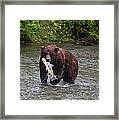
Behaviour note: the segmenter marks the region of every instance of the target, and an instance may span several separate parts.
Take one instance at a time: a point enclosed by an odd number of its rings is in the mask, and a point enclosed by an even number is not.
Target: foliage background
[[[38,43],[47,43],[51,42],[56,43],[72,43],[82,45],[98,45],[99,43],[99,20],[22,20],[24,21],[20,21],[20,42],[23,43],[33,42]]]

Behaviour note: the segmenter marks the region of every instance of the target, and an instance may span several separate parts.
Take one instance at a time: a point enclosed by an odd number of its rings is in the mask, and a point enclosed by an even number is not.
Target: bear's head
[[[50,62],[54,60],[55,57],[56,59],[56,55],[59,50],[59,48],[55,45],[50,45],[46,47],[42,46],[41,49],[41,58],[45,58],[47,62]]]

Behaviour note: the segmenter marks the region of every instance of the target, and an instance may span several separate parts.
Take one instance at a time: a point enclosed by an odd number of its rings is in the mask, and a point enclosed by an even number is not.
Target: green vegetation
[[[89,44],[90,42],[92,46],[93,45],[98,45],[99,41],[99,21],[97,20],[23,20],[25,21],[20,21],[20,39],[21,43],[35,42],[38,43],[48,42],[61,43],[74,43],[86,45],[91,45]]]

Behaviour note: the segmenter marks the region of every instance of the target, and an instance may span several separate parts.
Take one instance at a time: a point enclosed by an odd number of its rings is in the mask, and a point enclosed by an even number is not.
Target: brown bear
[[[55,77],[56,75],[56,79],[51,81],[50,80],[50,84],[55,85],[61,81],[61,79],[64,79],[62,80],[71,84],[74,84],[74,80],[76,79],[78,72],[78,62],[74,55],[67,50],[62,48],[60,48],[55,45],[49,45],[46,47],[43,46],[41,49],[41,53],[39,65],[40,69],[40,74],[41,82],[43,83],[47,83],[47,79],[48,79],[46,67],[42,60],[42,58],[45,58],[47,62],[51,62],[49,63],[53,65],[53,67],[52,67]]]

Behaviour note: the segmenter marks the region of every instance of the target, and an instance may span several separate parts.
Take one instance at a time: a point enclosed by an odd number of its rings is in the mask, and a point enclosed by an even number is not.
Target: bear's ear
[[[60,50],[59,49],[57,46],[54,50],[55,54],[56,53]]]
[[[46,47],[43,46],[41,46],[41,50],[42,50]]]

